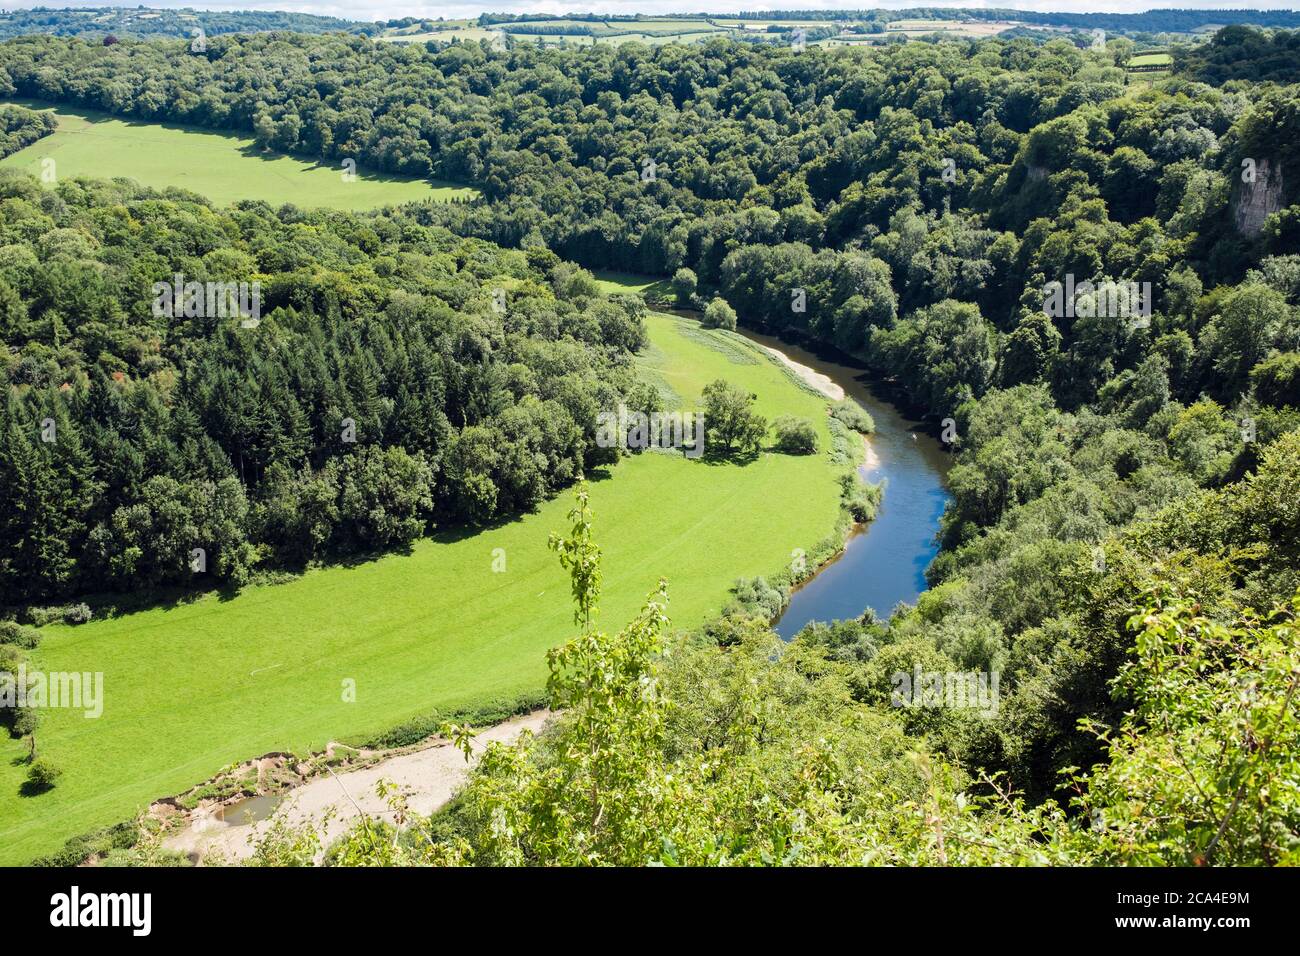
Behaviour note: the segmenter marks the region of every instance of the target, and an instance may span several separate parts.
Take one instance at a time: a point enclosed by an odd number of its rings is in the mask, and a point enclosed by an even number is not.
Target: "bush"
[[[30,865],[46,867],[69,867],[81,865],[91,856],[103,856],[117,850],[126,850],[136,845],[139,834],[139,828],[134,821],[124,821],[116,824],[70,838],[61,849],[51,854],[34,859]]]
[[[875,429],[874,422],[871,416],[855,402],[851,400],[845,400],[834,406],[830,414],[852,430],[864,435],[872,434]]]
[[[785,597],[781,590],[768,583],[762,576],[751,579],[740,578],[733,587],[737,608],[747,614],[757,616],[769,621],[774,620],[783,610],[785,603]]]
[[[67,606],[64,610],[63,618],[64,622],[70,625],[76,625],[89,622],[93,618],[93,613],[87,604],[83,603]]]
[[[62,770],[45,758],[37,758],[29,765],[27,778],[32,787],[39,791],[46,791],[53,788],[58,780],[62,775]]]
[[[860,523],[873,520],[880,503],[882,489],[880,485],[864,485],[854,473],[847,473],[840,476],[842,502],[854,520]]]
[[[720,328],[734,331],[737,326],[737,316],[734,310],[724,299],[714,298],[705,308],[703,320],[703,326],[710,328]]]
[[[73,605],[44,607],[33,607],[29,609],[28,615],[37,628],[59,621],[67,624],[74,625],[86,623],[92,619],[93,613],[87,604],[81,603]]]
[[[0,645],[10,645],[21,648],[28,649],[34,648],[40,643],[41,633],[33,628],[22,625],[12,621],[0,621]]]
[[[693,300],[697,289],[697,277],[694,271],[684,267],[678,269],[671,280],[671,285],[677,305],[683,307],[688,307]]]
[[[817,435],[814,427],[808,419],[791,416],[780,416],[774,423],[776,437],[774,445],[775,449],[784,453],[801,455],[812,454],[817,451]]]

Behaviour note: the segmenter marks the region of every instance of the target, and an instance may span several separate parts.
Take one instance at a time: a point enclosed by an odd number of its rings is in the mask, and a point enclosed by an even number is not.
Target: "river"
[[[779,350],[794,361],[827,376],[872,416],[877,430],[869,439],[874,455],[859,471],[869,483],[885,482],[883,501],[875,519],[851,535],[842,554],[794,592],[775,629],[787,641],[810,621],[856,618],[869,608],[886,617],[899,602],[913,603],[926,586],[924,571],[938,551],[939,521],[949,497],[944,482],[951,458],[919,422],[908,418],[893,405],[871,393],[869,376],[862,369],[836,363],[778,338],[742,329],[744,336],[766,347]]]

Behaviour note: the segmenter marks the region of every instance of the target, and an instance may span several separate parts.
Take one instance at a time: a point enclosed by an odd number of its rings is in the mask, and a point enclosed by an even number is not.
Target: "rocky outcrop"
[[[1236,228],[1242,234],[1251,238],[1259,233],[1267,217],[1283,207],[1283,178],[1280,164],[1275,164],[1267,159],[1258,159],[1254,167],[1253,181],[1242,181],[1233,202],[1233,214]]]

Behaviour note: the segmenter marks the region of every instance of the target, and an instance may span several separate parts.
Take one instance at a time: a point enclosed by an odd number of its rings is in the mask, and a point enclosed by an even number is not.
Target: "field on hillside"
[[[463,26],[450,26],[440,29],[428,31],[393,33],[382,35],[376,38],[380,41],[404,43],[422,43],[430,41],[449,42],[454,38],[462,42],[482,40],[490,40],[500,35],[498,31],[468,25]]]
[[[567,531],[567,493],[528,516],[484,531],[422,540],[408,554],[314,571],[288,583],[251,588],[232,598],[215,595],[77,627],[51,626],[34,656],[44,670],[104,673],[104,716],[94,721],[77,711],[48,710],[37,734],[38,750],[65,771],[56,789],[35,797],[20,796],[26,741],[0,741],[0,864],[18,864],[58,848],[71,836],[130,817],[154,799],[178,793],[234,762],[273,751],[319,749],[331,740],[380,731],[422,714],[540,691],[545,681],[544,651],[573,630],[568,583],[546,541],[551,531]],[[616,630],[633,615],[661,575],[669,581],[673,625],[691,628],[723,607],[735,578],[779,570],[797,547],[810,549],[834,530],[838,513],[837,472],[826,455],[796,457],[767,453],[747,465],[688,460],[672,453],[649,452],[623,462],[591,485],[596,535],[604,554],[600,625]],[[795,384],[789,374],[736,333],[705,330],[692,321],[656,314],[649,318],[650,345],[638,361],[645,377],[691,408],[706,383],[720,376],[755,393],[763,415],[796,414],[815,421],[823,449],[830,448],[824,400]],[[641,280],[613,277],[606,288],[635,289]],[[342,702],[343,681],[355,680],[356,702]],[[494,549],[505,552],[505,572],[493,572]],[[796,499],[799,508],[776,507]]]
[[[982,37],[993,36],[1021,24],[1015,21],[1003,21],[999,22],[927,19],[911,19],[890,22],[885,26],[888,33],[901,33],[912,36],[921,36],[937,32],[966,37]]]
[[[454,21],[430,25],[432,30],[414,26],[392,31],[379,38],[393,42],[449,41],[454,37],[463,42],[507,36],[518,42],[554,44],[563,41],[571,45],[636,42],[654,45],[677,42],[695,43],[718,37],[741,34],[766,34],[769,26],[796,28],[841,27],[856,21],[844,20],[753,20],[730,17],[645,18],[634,21],[609,20],[594,17],[587,19],[558,19],[499,24],[485,28]],[[889,33],[913,37],[939,32],[964,37],[985,37],[995,35],[1020,24],[1013,21],[914,20],[896,21],[887,25]],[[868,44],[884,42],[887,34],[842,34],[836,37],[814,41],[820,45]],[[525,32],[530,27],[581,30],[587,32],[564,34],[537,34]]]
[[[40,177],[45,159],[53,159],[58,177],[126,177],[156,188],[176,186],[192,190],[222,205],[241,199],[261,199],[275,206],[288,202],[299,206],[360,210],[421,200],[473,196],[473,188],[389,176],[357,168],[355,180],[345,182],[342,169],[327,167],[311,161],[259,150],[251,139],[184,126],[127,121],[98,112],[18,100],[12,100],[30,108],[52,110],[58,121],[58,131],[0,161],[0,168],[16,168]]]

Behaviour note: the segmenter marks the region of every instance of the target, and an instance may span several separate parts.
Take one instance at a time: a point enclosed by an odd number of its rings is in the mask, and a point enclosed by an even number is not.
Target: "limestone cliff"
[[[1233,215],[1237,230],[1244,235],[1253,237],[1259,233],[1267,216],[1281,209],[1283,205],[1283,178],[1280,164],[1273,164],[1267,159],[1258,159],[1253,182],[1241,182],[1233,201]]]

